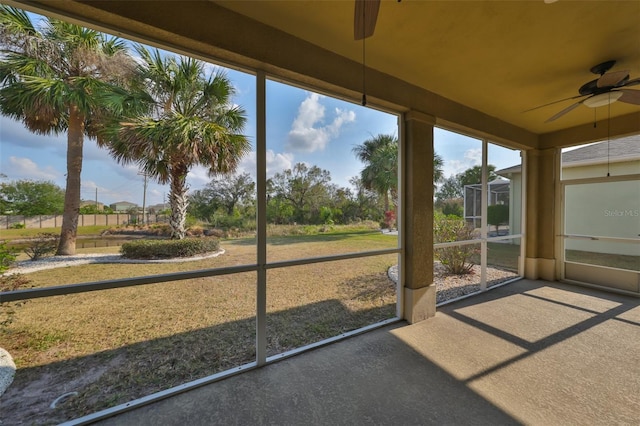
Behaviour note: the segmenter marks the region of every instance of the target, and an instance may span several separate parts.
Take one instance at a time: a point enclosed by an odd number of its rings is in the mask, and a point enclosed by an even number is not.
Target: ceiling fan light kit
[[[612,91],[610,92],[602,93],[588,98],[583,101],[583,104],[588,107],[593,108],[608,105],[617,101],[623,94],[623,92],[617,91]]]

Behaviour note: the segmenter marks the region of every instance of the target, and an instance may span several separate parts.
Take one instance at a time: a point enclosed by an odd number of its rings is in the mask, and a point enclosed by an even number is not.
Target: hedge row
[[[219,240],[215,238],[189,238],[180,240],[138,240],[125,243],[121,246],[120,252],[124,258],[137,259],[163,259],[181,257],[190,257],[217,251],[219,248]]]

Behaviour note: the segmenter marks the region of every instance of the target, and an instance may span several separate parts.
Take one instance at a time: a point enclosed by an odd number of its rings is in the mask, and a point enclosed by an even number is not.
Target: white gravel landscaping
[[[75,266],[87,264],[110,263],[131,263],[135,264],[148,263],[171,263],[193,261],[201,260],[218,256],[225,253],[225,249],[219,249],[218,251],[204,255],[185,258],[159,259],[148,260],[136,259],[127,259],[118,254],[79,254],[71,256],[53,256],[44,258],[34,261],[28,260],[17,262],[6,272],[7,275],[20,273],[24,274],[38,271],[62,267]]]
[[[481,267],[478,265],[474,265],[470,274],[459,275],[455,275],[447,273],[446,268],[439,262],[434,262],[434,282],[436,285],[436,303],[438,304],[480,291],[480,279]],[[516,273],[510,271],[487,267],[487,288],[517,277]],[[388,275],[391,280],[397,283],[398,277],[398,265],[395,265],[388,269]]]

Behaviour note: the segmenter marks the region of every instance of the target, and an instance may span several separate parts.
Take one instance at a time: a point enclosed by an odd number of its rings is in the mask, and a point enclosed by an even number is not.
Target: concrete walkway
[[[640,417],[640,299],[547,282],[524,280],[439,309],[436,317],[414,325],[401,324],[381,329],[328,346],[149,405],[101,422],[106,425],[267,425],[376,425],[477,424],[488,425],[519,424],[542,425],[638,424]]]

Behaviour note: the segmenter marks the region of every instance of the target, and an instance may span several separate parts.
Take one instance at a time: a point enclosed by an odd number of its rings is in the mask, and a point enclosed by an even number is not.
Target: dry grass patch
[[[3,398],[3,412],[10,413],[7,422],[58,423],[255,360],[256,273],[237,274],[31,300],[18,311],[15,322],[0,337],[3,347],[11,353],[18,367],[16,379]],[[395,291],[385,272],[397,259],[395,254],[272,270],[268,271],[268,352],[272,355],[395,316]],[[36,272],[28,275],[36,287],[86,282],[255,263],[256,246],[241,240],[222,242],[221,247],[228,251],[223,256],[192,262],[153,264],[107,264],[87,265]],[[320,238],[295,237],[293,244],[269,245],[270,255],[288,259],[332,254],[336,251]],[[331,241],[342,241],[344,252],[393,247],[396,239],[372,235],[347,237]],[[56,396],[75,390],[80,394],[55,410],[47,408]]]

